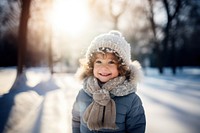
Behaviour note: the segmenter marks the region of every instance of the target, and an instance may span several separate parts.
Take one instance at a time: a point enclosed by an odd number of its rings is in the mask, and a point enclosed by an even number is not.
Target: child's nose
[[[102,69],[108,69],[108,65],[107,64],[103,64],[102,67]]]

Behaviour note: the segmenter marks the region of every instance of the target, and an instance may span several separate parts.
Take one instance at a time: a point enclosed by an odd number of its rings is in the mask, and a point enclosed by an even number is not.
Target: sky
[[[69,33],[73,36],[75,36],[79,34],[81,34],[81,32],[83,32],[88,25],[90,17],[89,19],[89,17],[87,5],[87,2],[83,0],[55,0],[53,4],[53,8],[52,12],[49,12],[50,18],[50,20],[52,24],[53,30],[56,32],[64,32]]]

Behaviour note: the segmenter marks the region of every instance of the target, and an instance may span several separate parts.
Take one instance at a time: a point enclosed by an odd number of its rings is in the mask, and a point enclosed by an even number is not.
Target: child
[[[111,31],[108,33],[102,34],[96,37],[91,43],[88,49],[86,54],[86,58],[85,62],[81,62],[81,66],[78,70],[79,76],[83,81],[83,89],[79,91],[74,104],[72,112],[72,121],[73,133],[84,133],[101,132],[110,133],[108,132],[117,133],[144,133],[145,131],[146,122],[144,110],[141,101],[139,97],[136,93],[136,85],[141,73],[141,67],[137,61],[131,62],[130,46],[119,31]]]

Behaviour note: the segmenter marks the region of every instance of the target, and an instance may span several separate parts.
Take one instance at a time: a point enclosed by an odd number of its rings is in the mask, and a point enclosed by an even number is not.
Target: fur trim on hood
[[[142,68],[139,62],[135,60],[136,61],[131,62],[130,66],[129,67],[131,73],[130,76],[130,82],[134,83],[135,85],[136,83],[141,81],[143,77],[143,73]]]

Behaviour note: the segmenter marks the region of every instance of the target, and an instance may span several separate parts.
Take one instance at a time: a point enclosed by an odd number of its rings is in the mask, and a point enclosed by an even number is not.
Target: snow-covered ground
[[[0,133],[2,129],[2,126],[5,122],[4,130],[7,133],[53,133],[57,132],[62,133],[71,133],[71,109],[76,95],[81,87],[80,83],[74,79],[74,74],[64,73],[57,73],[52,76],[49,74],[47,69],[28,69],[26,74],[22,75],[20,82],[14,85],[13,84],[16,74],[16,68],[0,68],[0,123]],[[138,94],[142,99],[146,113],[147,124],[146,133],[199,133],[200,129],[200,68],[183,68],[183,70],[178,72],[176,76],[173,76],[168,69],[165,70],[165,74],[161,76],[157,72],[157,70],[148,68],[146,71],[146,75],[138,86]],[[13,90],[7,93],[12,86]]]
[[[139,93],[143,101],[146,112],[147,118],[147,133],[199,133],[200,129],[200,68],[186,68],[178,72],[176,76],[172,76],[171,72],[167,69],[164,76],[160,76],[155,69],[147,69],[147,76],[145,76],[143,82],[139,86]]]

